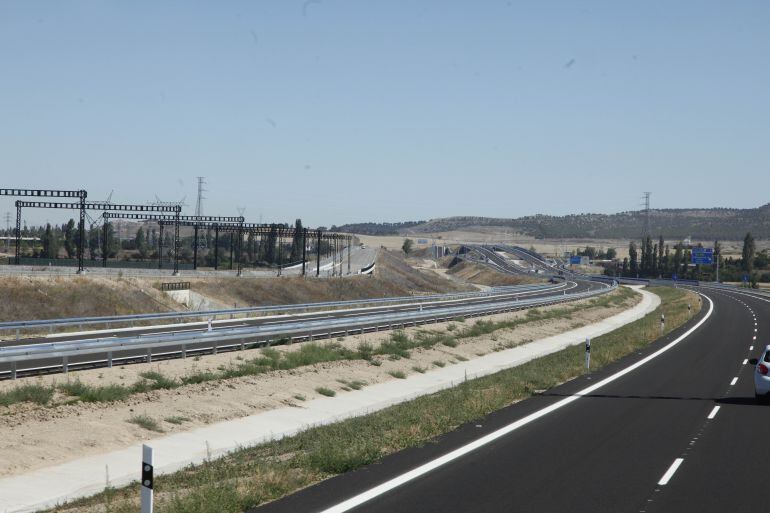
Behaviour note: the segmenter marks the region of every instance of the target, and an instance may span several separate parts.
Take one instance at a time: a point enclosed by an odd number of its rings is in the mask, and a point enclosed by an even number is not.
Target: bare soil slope
[[[0,280],[0,289],[2,296],[0,303],[0,320],[5,321],[108,315],[116,315],[167,311],[179,307],[174,302],[148,284],[131,280],[88,277],[70,278],[27,278],[5,277]]]
[[[432,273],[415,269],[408,265],[399,252],[382,250],[377,256],[375,276],[356,276],[339,279],[307,279],[299,277],[286,277],[269,279],[259,278],[193,280],[191,286],[193,291],[227,304],[237,304],[241,306],[251,306],[370,298],[407,295],[411,293],[441,293],[475,289],[459,284]]]
[[[481,285],[492,286],[515,285],[537,283],[543,281],[527,276],[516,276],[502,273],[481,265],[465,261],[460,261],[449,267],[447,273],[454,276],[469,282]]]

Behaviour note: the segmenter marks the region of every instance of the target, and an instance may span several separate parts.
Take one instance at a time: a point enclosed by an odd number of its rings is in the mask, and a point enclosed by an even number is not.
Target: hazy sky
[[[420,219],[453,215],[516,216],[538,213],[612,212],[639,208],[643,191],[651,191],[655,207],[712,206],[752,207],[770,201],[770,2],[764,1],[394,1],[303,0],[194,2],[125,1],[99,2],[0,0],[0,187],[86,188],[90,199],[104,199],[113,188],[115,203],[186,198],[186,213],[194,213],[197,175],[208,180],[205,215],[237,215],[236,206],[245,206],[247,219],[266,222],[302,220],[311,225]],[[69,218],[66,212],[45,211],[25,216],[32,222]],[[13,199],[0,198],[0,214],[12,209]]]

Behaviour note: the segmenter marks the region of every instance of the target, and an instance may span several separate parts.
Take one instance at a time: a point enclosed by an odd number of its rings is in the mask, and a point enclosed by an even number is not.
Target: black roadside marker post
[[[591,343],[590,338],[586,337],[585,347],[586,369],[588,371],[590,371],[590,361]]]
[[[142,463],[140,495],[141,501],[141,513],[153,513],[153,449],[146,445],[142,445]]]

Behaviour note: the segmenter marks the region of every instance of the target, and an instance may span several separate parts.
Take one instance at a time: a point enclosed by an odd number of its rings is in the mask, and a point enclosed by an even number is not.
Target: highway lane
[[[718,409],[709,412],[713,417],[692,448],[686,453],[682,464],[671,481],[658,495],[648,511],[652,512],[692,510],[694,496],[698,498],[698,512],[736,512],[766,509],[766,502],[763,498],[767,483],[768,453],[766,449],[768,429],[770,425],[770,406],[757,404],[754,399],[753,379],[754,367],[745,360],[759,357],[768,342],[768,322],[770,318],[770,299],[743,293],[726,293],[719,291],[710,294],[722,294],[736,302],[749,318],[750,331],[748,335],[742,332],[740,348],[725,364],[733,369],[732,376],[723,376],[716,405]]]
[[[529,298],[561,296],[564,290],[546,292],[503,294],[499,296],[472,298],[461,301],[441,301],[416,305],[396,305],[349,310],[340,310],[312,313],[299,318],[303,320],[347,317],[354,321],[358,317],[371,314],[422,310],[424,312],[454,304],[472,305],[485,304],[493,305],[504,300],[510,300],[514,297]],[[220,344],[214,349],[210,342],[186,344],[186,349],[189,353],[200,352],[208,352],[241,348],[243,341],[247,344],[256,342],[265,343],[263,338],[245,336],[240,343],[233,342]],[[17,366],[17,371],[22,374],[60,371],[61,359],[43,359],[32,362],[20,362]],[[71,356],[68,361],[71,370],[78,367],[102,366],[106,364],[107,354]],[[114,354],[113,363],[117,364],[147,361],[148,355],[146,350],[134,349]],[[274,321],[264,321],[269,318],[234,319],[235,326],[258,326],[272,322],[278,324],[297,321],[299,315],[293,314]],[[152,359],[179,357],[182,346],[173,346],[152,352]],[[599,286],[595,283],[581,282],[568,284],[567,294],[574,293]],[[0,377],[10,377],[10,364],[0,364]],[[346,330],[338,331],[323,331],[320,337],[344,335]],[[126,336],[123,332],[106,332],[101,333],[101,338],[119,335]],[[169,332],[161,327],[152,328],[155,334],[159,332]],[[185,328],[176,328],[178,333],[196,331]],[[72,340],[81,340],[83,337],[75,336]],[[303,331],[300,338],[304,338],[307,332]],[[224,326],[217,329],[224,330],[228,326]],[[40,342],[52,342],[48,339]],[[272,343],[279,342],[272,339]]]
[[[397,453],[372,466],[329,480],[254,511],[266,513],[301,511],[431,512],[549,512],[748,511],[762,508],[768,455],[764,450],[770,407],[753,404],[752,369],[744,360],[759,353],[761,342],[755,343],[754,310],[760,331],[763,319],[770,319],[770,303],[721,291],[708,291],[715,304],[712,315],[697,330],[660,355],[611,382],[467,454],[350,509],[338,506],[348,499],[413,470],[499,429],[549,407],[610,375],[654,353],[686,330],[686,326],[640,352],[589,376],[582,377],[465,426],[424,447]]]

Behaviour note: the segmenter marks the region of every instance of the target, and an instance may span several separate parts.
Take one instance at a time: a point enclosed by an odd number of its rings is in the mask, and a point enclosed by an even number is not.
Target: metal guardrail
[[[287,305],[276,305],[200,311],[165,312],[150,314],[52,319],[0,322],[0,334],[4,331],[15,331],[18,340],[21,330],[42,329],[51,329],[58,327],[96,325],[130,324],[141,322],[169,319],[188,319],[192,318],[215,319],[220,316],[230,316],[244,314],[283,312],[312,309],[341,307],[353,305],[382,304],[411,302],[423,300],[431,301],[493,296],[501,294],[534,291],[547,291],[565,287],[566,285],[536,284],[511,286],[493,288],[488,291],[416,296],[410,296],[310,303]]]
[[[18,362],[30,362],[62,358],[62,370],[67,373],[70,357],[99,354],[107,354],[106,364],[111,367],[114,353],[128,351],[145,350],[147,361],[152,361],[152,350],[180,348],[173,352],[186,356],[189,345],[210,344],[209,348],[194,348],[195,351],[212,350],[215,354],[218,348],[238,346],[244,350],[246,343],[259,343],[267,345],[270,341],[283,338],[312,340],[316,336],[331,336],[335,334],[394,328],[444,321],[462,317],[471,317],[505,312],[587,298],[606,293],[616,288],[615,284],[601,288],[567,295],[496,302],[492,304],[480,304],[445,307],[434,309],[369,315],[352,318],[339,318],[312,320],[278,325],[266,325],[223,329],[193,333],[151,335],[119,338],[105,338],[69,341],[29,345],[0,347],[0,363],[11,364],[10,376],[15,379]]]

